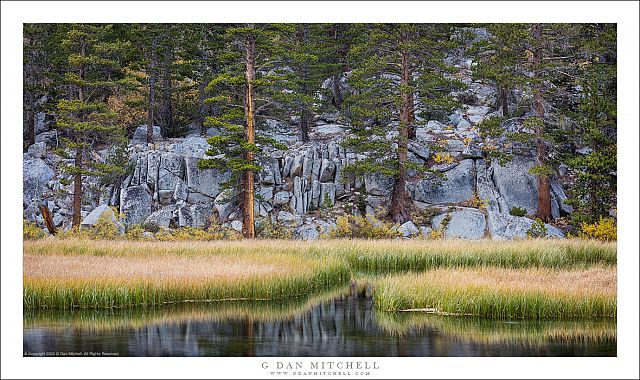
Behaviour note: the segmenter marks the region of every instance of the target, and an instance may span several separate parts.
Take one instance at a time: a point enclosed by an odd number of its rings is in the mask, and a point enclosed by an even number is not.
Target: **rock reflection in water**
[[[106,312],[91,311],[58,313],[48,312],[25,312],[23,348],[26,353],[51,352],[116,352],[121,356],[435,356],[616,356],[615,322],[528,322],[508,323],[497,321],[442,317],[421,314],[401,315],[374,311],[372,299],[352,296],[338,296],[314,303],[290,306],[279,304],[244,304],[240,303],[179,305],[158,310]]]

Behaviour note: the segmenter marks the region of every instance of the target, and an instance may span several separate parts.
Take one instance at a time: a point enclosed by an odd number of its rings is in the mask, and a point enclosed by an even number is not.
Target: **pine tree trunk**
[[[28,146],[35,144],[35,119],[36,115],[35,110],[35,104],[33,92],[29,90],[27,95],[28,101],[29,106],[25,116],[27,124],[27,130]]]
[[[310,112],[303,108],[301,110],[300,128],[301,134],[301,138],[303,142],[308,142],[309,140],[309,129],[310,123],[313,117]]]
[[[206,137],[207,128],[204,124],[207,112],[207,106],[205,102],[206,94],[206,88],[207,82],[205,78],[203,77],[199,85],[198,92],[198,99],[199,107],[197,113],[197,121],[200,128],[200,134]]]
[[[502,111],[504,117],[510,117],[508,106],[508,93],[505,87],[501,87],[500,90],[500,99]]]
[[[83,148],[79,146],[76,149],[75,159],[74,161],[76,172],[74,175],[74,189],[73,204],[72,227],[79,227],[81,220],[82,194],[83,187],[82,182],[82,176],[81,172],[83,165]],[[85,99],[84,89],[82,85],[78,85],[78,100],[84,103]],[[79,76],[82,82],[85,78],[85,69],[84,65],[80,65]],[[83,40],[81,43],[81,56],[86,56],[86,47]],[[76,145],[82,143],[80,136],[76,133],[75,138]]]
[[[255,93],[253,85],[255,78],[255,37],[249,33],[246,39],[246,71],[245,106],[244,104],[246,118],[245,135],[245,141],[250,144],[255,144],[254,105],[254,99]],[[243,234],[245,238],[255,238],[254,214],[254,170],[248,169],[243,172],[243,200],[242,204],[243,218]],[[253,164],[254,158],[254,151],[245,151],[244,158],[248,164]],[[253,24],[249,24],[249,28],[253,28]]]
[[[538,119],[535,129],[536,143],[536,162],[538,166],[545,166],[547,162],[546,145],[544,137],[544,110],[541,91],[541,84],[537,82],[534,85],[534,102],[535,114]],[[538,195],[538,204],[536,216],[544,221],[551,221],[551,202],[549,176],[545,174],[537,175]],[[540,81],[540,66],[542,62],[542,24],[532,24],[531,28],[533,36],[534,42],[536,44],[533,57],[534,73],[534,78]]]
[[[164,49],[162,63],[162,119],[167,131],[173,135],[175,134],[173,117],[172,98],[172,73],[171,66],[173,54],[171,47],[166,39],[165,42],[166,45]]]
[[[147,143],[152,145],[153,141],[154,110],[155,98],[155,79],[157,63],[156,60],[156,38],[154,37],[152,41],[150,56],[150,63],[148,72],[149,78],[149,102],[148,107],[147,130]]]
[[[408,114],[408,138],[412,140],[416,138],[415,115],[415,101],[413,91],[410,95],[409,99]]]
[[[406,52],[402,52],[402,65],[401,86],[404,90],[401,95],[400,121],[397,153],[398,167],[398,172],[393,188],[390,213],[393,220],[399,223],[403,223],[410,219],[408,204],[408,196],[406,190],[406,177],[407,177],[405,165],[408,158],[408,133],[410,121],[410,99],[412,95],[410,91],[406,91],[410,79],[409,60],[409,54]]]
[[[343,98],[340,86],[340,76],[338,75],[334,75],[333,78],[332,83],[333,81],[332,90],[333,94],[332,103],[336,109],[341,110],[342,108]]]
[[[82,170],[82,149],[77,147],[74,161],[77,171],[74,175],[74,186],[73,203],[73,207],[72,226],[75,227],[79,226],[81,221],[82,194],[82,175],[80,171]]]

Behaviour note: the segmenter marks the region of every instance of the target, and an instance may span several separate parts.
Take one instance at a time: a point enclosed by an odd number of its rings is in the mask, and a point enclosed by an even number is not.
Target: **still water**
[[[513,321],[491,320],[466,317],[449,317],[415,313],[389,313],[374,310],[372,299],[353,295],[328,295],[284,303],[264,302],[224,302],[204,304],[183,304],[146,309],[107,311],[84,310],[71,312],[35,311],[25,310],[23,347],[25,356],[76,356],[107,355],[130,356],[427,356],[616,356],[616,321]]]

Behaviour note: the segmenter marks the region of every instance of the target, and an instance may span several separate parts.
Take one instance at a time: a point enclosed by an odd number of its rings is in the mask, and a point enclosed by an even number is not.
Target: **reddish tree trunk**
[[[46,204],[40,204],[39,207],[40,210],[44,220],[45,221],[45,225],[49,232],[53,235],[55,235],[57,231],[52,217],[51,212]]]
[[[404,89],[401,95],[400,122],[399,127],[398,146],[397,150],[398,170],[392,194],[390,214],[393,220],[399,223],[403,223],[410,219],[408,204],[408,198],[406,190],[406,177],[407,177],[405,165],[408,158],[408,133],[410,121],[410,100],[412,96],[411,92],[406,90],[410,80],[409,59],[409,54],[406,52],[402,52],[402,64],[401,87]]]
[[[79,145],[76,149],[75,159],[74,163],[76,167],[76,172],[74,175],[74,189],[73,204],[72,227],[79,227],[81,220],[82,194],[82,175],[81,171],[83,166],[83,149]],[[78,98],[81,102],[85,101],[84,89],[81,84],[78,88]],[[84,65],[81,65],[79,75],[81,80],[84,80],[85,76],[85,69]],[[86,46],[83,39],[81,43],[81,54],[84,58],[86,54]],[[76,144],[80,144],[82,141],[79,135],[75,135]]]
[[[246,46],[246,73],[245,106],[244,104],[246,118],[245,135],[245,141],[250,144],[255,144],[255,134],[254,115],[255,117],[254,100],[255,92],[253,83],[255,79],[255,53],[256,47],[254,35],[248,35],[245,42]],[[242,205],[243,213],[243,235],[247,238],[255,238],[254,213],[254,170],[248,169],[243,172],[243,201]],[[248,164],[252,164],[254,159],[254,152],[249,150],[244,153],[245,159]],[[253,23],[248,26],[253,29]]]
[[[536,162],[538,166],[545,166],[547,163],[546,145],[544,137],[544,110],[541,92],[541,84],[537,82],[534,85],[534,102],[535,114],[539,121],[535,123],[536,149]],[[538,204],[536,216],[544,221],[551,221],[551,202],[549,176],[543,173],[537,177],[538,193]],[[533,58],[534,72],[534,78],[540,81],[540,66],[542,62],[542,24],[532,24],[531,28],[535,46]]]

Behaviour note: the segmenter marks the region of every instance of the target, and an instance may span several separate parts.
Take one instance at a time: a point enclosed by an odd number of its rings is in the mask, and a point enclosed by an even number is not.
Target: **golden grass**
[[[260,240],[193,242],[149,242],[80,240],[48,238],[24,243],[24,308],[119,307],[193,301],[229,299],[280,299],[305,295],[346,283],[350,278],[393,273],[425,271],[436,280],[420,280],[421,276],[387,278],[381,295],[398,294],[403,297],[382,297],[384,308],[396,310],[400,298],[404,304],[413,304],[403,294],[404,282],[420,284],[416,290],[424,292],[438,284],[441,291],[463,293],[492,288],[501,294],[544,293],[544,298],[554,294],[550,287],[540,290],[544,282],[559,287],[566,281],[579,285],[583,296],[610,299],[611,294],[602,295],[597,291],[603,286],[597,273],[613,273],[616,261],[616,247],[614,243],[578,240],[471,241],[455,240],[434,241],[416,240],[324,240],[308,242],[285,240]],[[499,276],[491,277],[485,268],[482,273],[462,269],[487,267],[521,269],[512,272],[502,271]],[[577,269],[596,268],[583,277]],[[458,268],[457,272],[433,270],[438,268]],[[542,268],[566,269],[574,271],[554,272]],[[615,302],[615,276],[612,293]],[[544,280],[536,277],[545,274]]]
[[[384,310],[395,310],[418,309],[431,312],[473,315],[489,317],[509,318],[584,317],[616,317],[616,272],[614,267],[594,267],[586,269],[560,270],[548,268],[513,269],[489,267],[479,268],[437,269],[418,274],[407,274],[395,276],[388,276],[377,280],[375,293],[376,305]]]

